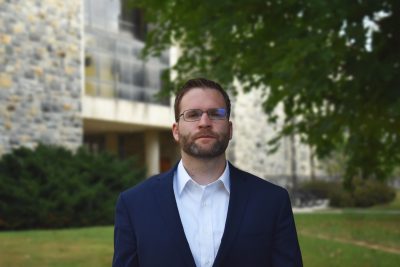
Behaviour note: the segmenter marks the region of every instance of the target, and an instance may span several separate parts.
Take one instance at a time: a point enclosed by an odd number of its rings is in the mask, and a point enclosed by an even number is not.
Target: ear
[[[172,133],[175,141],[178,142],[179,142],[179,125],[178,123],[174,123],[172,127]]]
[[[233,135],[233,126],[231,121],[229,121],[229,140],[231,140]]]

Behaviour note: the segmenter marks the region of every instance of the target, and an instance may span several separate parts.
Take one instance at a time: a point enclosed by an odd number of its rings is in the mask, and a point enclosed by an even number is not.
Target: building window
[[[103,135],[85,135],[84,138],[84,145],[89,152],[96,154],[102,152],[105,150],[105,136]]]
[[[154,95],[161,89],[161,78],[163,71],[169,66],[169,55],[166,51],[160,58],[154,58],[145,62],[140,59],[140,52],[144,46],[144,42],[148,30],[148,26],[145,22],[143,10],[137,9],[133,9],[128,6],[128,1],[120,0],[85,0],[85,87],[85,91],[86,95],[137,101],[142,102],[169,105],[169,99],[161,101]]]
[[[120,22],[120,30],[130,32],[137,40],[145,41],[148,30],[148,25],[145,21],[144,11],[136,8],[132,8],[127,5],[129,1],[121,0],[121,11],[119,20]]]

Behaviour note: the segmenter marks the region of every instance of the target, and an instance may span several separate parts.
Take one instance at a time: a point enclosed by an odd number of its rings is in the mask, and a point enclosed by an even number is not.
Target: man
[[[177,94],[175,101],[175,122],[172,127],[173,138],[179,143],[181,151],[181,160],[174,168],[167,172],[148,179],[139,185],[122,193],[117,201],[115,222],[113,267],[129,266],[204,267],[208,266],[231,267],[302,266],[302,260],[289,198],[286,190],[236,168],[226,160],[225,151],[232,136],[232,124],[229,120],[231,107],[229,97],[219,84],[202,78],[187,81]]]

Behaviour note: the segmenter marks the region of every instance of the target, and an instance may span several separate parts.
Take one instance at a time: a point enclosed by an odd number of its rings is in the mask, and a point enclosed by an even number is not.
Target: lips
[[[201,136],[197,138],[196,137],[196,141],[198,139],[215,139],[215,137],[207,136]]]
[[[207,138],[218,138],[218,136],[216,134],[208,132],[209,133],[204,133],[200,132],[200,133],[194,135],[193,137],[194,139]]]

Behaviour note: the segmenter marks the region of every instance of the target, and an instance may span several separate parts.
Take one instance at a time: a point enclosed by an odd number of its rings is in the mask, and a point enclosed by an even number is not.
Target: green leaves
[[[24,148],[15,149],[12,153],[4,155],[0,160],[0,229],[47,228],[112,224],[113,220],[115,202],[119,193],[141,181],[145,176],[144,170],[138,166],[134,159],[121,160],[111,154],[103,153],[94,155],[81,148],[75,154],[61,147],[39,145],[35,150]]]
[[[173,86],[164,89],[169,94],[185,80],[194,76],[203,76],[220,81],[227,89],[235,91],[233,82],[236,78],[247,92],[255,88],[264,88],[268,96],[263,105],[265,112],[273,119],[278,104],[284,106],[286,126],[280,135],[301,134],[311,146],[315,147],[319,157],[327,156],[339,146],[344,146],[348,157],[347,178],[362,172],[363,178],[372,177],[384,179],[390,174],[392,167],[399,164],[400,146],[400,48],[400,13],[400,2],[396,0],[376,1],[308,1],[252,0],[222,1],[136,0],[132,2],[144,9],[150,22],[155,26],[148,37],[145,51],[146,55],[153,55],[171,45],[179,45],[181,55],[173,70],[178,74]],[[380,29],[367,36],[369,29],[364,26],[367,15]],[[390,15],[383,17],[379,14],[382,10]],[[371,49],[367,48],[367,43],[372,43]]]

